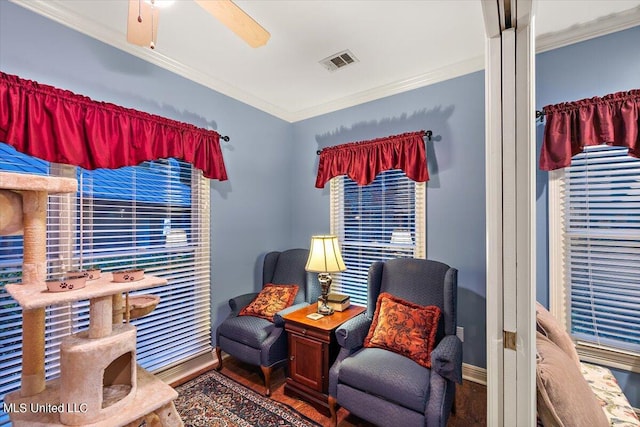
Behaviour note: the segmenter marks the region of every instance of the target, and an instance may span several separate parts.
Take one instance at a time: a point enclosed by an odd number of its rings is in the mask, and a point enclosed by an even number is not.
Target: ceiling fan
[[[192,0],[216,18],[235,33],[252,47],[256,48],[265,45],[270,37],[270,33],[230,0]],[[162,0],[129,0],[129,5],[127,25],[127,42],[154,49],[156,45],[159,16],[159,5]]]

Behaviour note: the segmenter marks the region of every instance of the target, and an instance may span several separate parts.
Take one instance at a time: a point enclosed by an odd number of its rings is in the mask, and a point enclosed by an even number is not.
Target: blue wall
[[[465,327],[464,362],[477,366],[486,367],[485,318],[485,207],[484,72],[475,73],[299,122],[293,124],[293,161],[290,178],[293,183],[292,228],[292,241],[294,245],[306,246],[312,233],[329,233],[329,184],[323,189],[314,188],[318,160],[315,150],[342,143],[369,139],[411,131],[432,129],[434,136],[433,141],[426,143],[430,178],[426,193],[427,257],[447,263],[459,270],[458,325]]]
[[[0,1],[0,71],[76,92],[93,98],[191,123],[197,126],[215,129],[231,138],[230,143],[221,143],[230,181],[223,182],[211,181],[212,297],[212,319],[214,325],[228,314],[227,300],[232,296],[259,289],[262,256],[268,251],[289,248],[291,190],[287,171],[292,160],[289,148],[291,141],[291,124],[286,122],[79,33],[6,1]]]
[[[536,58],[536,105],[538,110],[547,105],[604,95],[616,92],[640,88],[640,26],[634,28],[540,54]],[[548,202],[547,185],[548,173],[537,170],[537,255],[538,271],[537,296],[539,301],[547,306],[549,300],[548,277],[548,231],[547,214]],[[614,370],[614,373],[625,393],[634,407],[640,407],[640,375]],[[539,153],[542,142],[543,124],[537,126],[537,144]]]

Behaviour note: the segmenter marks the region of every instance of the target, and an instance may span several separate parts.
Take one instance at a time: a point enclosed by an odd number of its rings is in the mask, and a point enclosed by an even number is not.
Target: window
[[[150,315],[131,321],[137,326],[137,361],[144,368],[154,372],[165,370],[211,350],[209,279],[210,274],[209,237],[209,182],[189,164],[173,159],[161,160],[115,170],[100,169],[93,171],[62,165],[49,164],[16,152],[5,144],[0,144],[0,170],[70,176],[77,177],[79,189],[76,195],[49,196],[47,227],[47,265],[49,274],[98,265],[104,272],[139,267],[144,268],[146,273],[166,278],[169,284],[136,293],[152,293],[161,297],[160,304]],[[0,236],[0,345],[2,356],[0,363],[0,399],[20,386],[21,328],[21,309],[4,291],[5,284],[19,281],[22,258],[22,236]],[[46,363],[47,379],[59,376],[58,346],[63,336],[88,328],[88,300],[47,308],[46,339]],[[8,416],[0,411],[0,426],[8,422]]]
[[[400,170],[390,170],[379,174],[373,182],[366,186],[359,186],[347,177],[341,176],[332,179],[330,184],[331,222],[331,232],[338,236],[347,270],[334,276],[333,290],[350,295],[352,303],[366,305],[367,301],[367,279],[369,266],[375,261],[401,257],[425,258],[425,183],[417,183],[411,180]]]
[[[552,311],[563,320],[586,360],[605,361],[620,368],[634,370],[628,362],[631,355],[640,353],[640,251],[640,160],[628,156],[628,149],[620,147],[597,146],[586,148],[584,153],[574,157],[570,167],[550,174],[549,220]]]

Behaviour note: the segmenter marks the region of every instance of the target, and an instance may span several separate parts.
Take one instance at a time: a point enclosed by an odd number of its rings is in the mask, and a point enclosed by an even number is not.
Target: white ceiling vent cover
[[[360,61],[353,55],[352,51],[346,50],[330,56],[320,61],[320,62],[326,69],[330,71],[334,71],[347,66],[355,63]]]

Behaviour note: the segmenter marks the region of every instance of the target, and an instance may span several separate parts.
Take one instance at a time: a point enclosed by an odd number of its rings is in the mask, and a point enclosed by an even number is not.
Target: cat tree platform
[[[140,290],[167,284],[166,280],[155,276],[147,275],[142,280],[131,282],[113,282],[112,274],[103,272],[100,278],[86,282],[86,286],[80,289],[63,292],[49,292],[44,283],[13,284],[6,285],[6,290],[18,303],[24,309],[34,309],[64,303],[110,296],[126,292]]]
[[[18,191],[41,191],[49,194],[64,193],[71,193],[77,191],[77,181],[73,178],[66,178],[8,172],[0,172],[0,189],[4,189]]]

